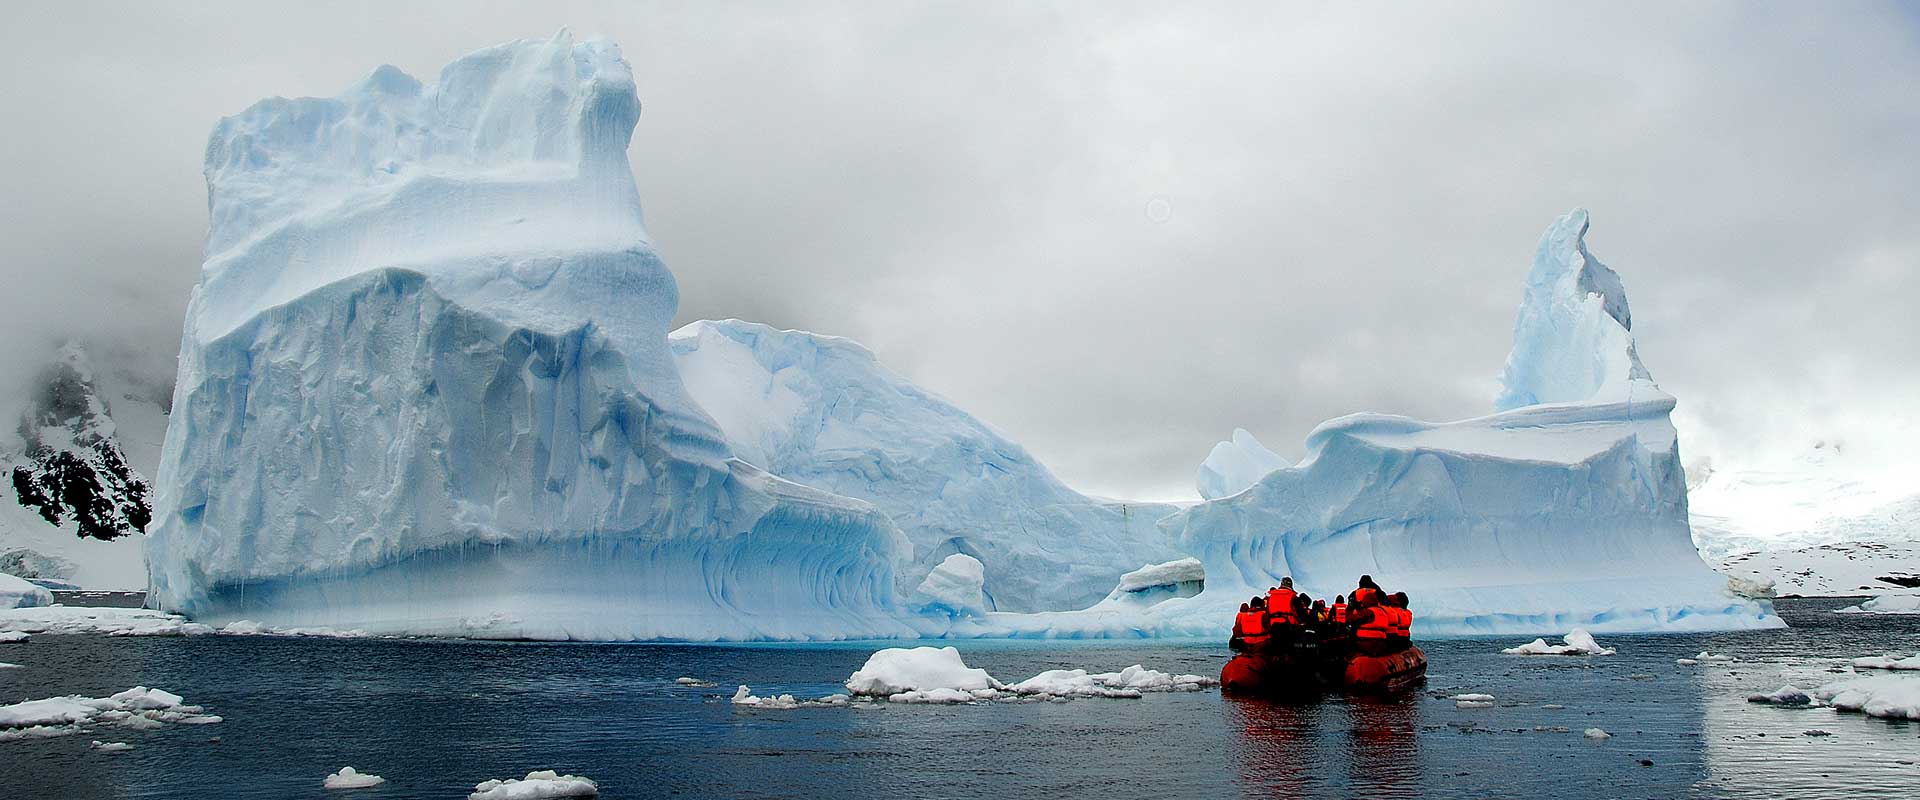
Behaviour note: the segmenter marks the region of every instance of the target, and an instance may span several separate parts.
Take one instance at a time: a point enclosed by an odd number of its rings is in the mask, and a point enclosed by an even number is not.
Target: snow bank
[[[895,616],[895,563],[909,552],[900,530],[870,504],[791,483],[734,458],[722,432],[685,390],[666,341],[678,288],[645,232],[627,151],[640,108],[629,67],[611,42],[576,42],[564,31],[551,39],[514,41],[455,60],[428,86],[387,65],[335,98],[267,99],[216,125],[205,153],[211,219],[203,268],[185,317],[174,404],[156,483],[155,521],[148,539],[151,604],[215,626],[246,618],[269,626],[492,638],[583,639],[815,639],[912,635]]]
[[[1018,683],[1004,684],[980,669],[967,667],[954,647],[879,650],[845,684],[855,696],[882,697],[894,703],[963,703],[987,700],[1072,698],[1076,697],[1137,698],[1148,692],[1192,692],[1218,685],[1218,680],[1201,675],[1172,674],[1134,665],[1115,672],[1091,673],[1083,669],[1051,669]]]
[[[800,708],[845,706],[849,704],[851,698],[845,694],[835,694],[811,700],[801,700],[790,694],[765,697],[753,696],[749,686],[740,685],[730,701],[733,705],[759,708],[784,710]]]
[[[1601,646],[1590,633],[1583,629],[1576,628],[1565,635],[1563,644],[1550,645],[1542,637],[1520,646],[1501,650],[1503,654],[1518,655],[1614,655],[1616,650]]]
[[[970,556],[956,553],[948,556],[933,569],[914,591],[913,600],[923,612],[944,613],[959,616],[979,616],[988,612],[984,592],[984,568],[980,561]]]
[[[1813,702],[1813,698],[1803,689],[1788,683],[1771,693],[1750,695],[1747,700],[1752,703],[1788,706],[1807,706]]]
[[[692,322],[671,334],[672,352],[688,391],[715,419],[739,458],[799,483],[871,502],[898,524],[911,542],[913,564],[900,574],[920,576],[955,552],[982,562],[987,609],[1024,612],[1080,608],[1098,601],[1123,573],[1139,565],[1181,557],[1155,523],[1175,508],[1166,504],[1117,502],[1088,497],[1066,486],[1024,448],[965,411],[886,368],[868,349],[848,339],[733,320]]]
[[[386,782],[382,776],[360,773],[350,766],[344,766],[338,771],[325,777],[323,784],[324,789],[336,790],[366,788],[380,785]]]
[[[1150,621],[1178,629],[1190,614],[1205,614],[1216,634],[1228,626],[1239,601],[1291,575],[1297,587],[1319,598],[1349,592],[1361,573],[1412,597],[1418,634],[1532,633],[1581,627],[1604,632],[1765,628],[1783,625],[1767,601],[1738,596],[1700,558],[1690,537],[1686,483],[1670,413],[1676,401],[1655,386],[1635,350],[1625,293],[1617,277],[1586,250],[1587,213],[1579,209],[1558,219],[1543,236],[1533,260],[1495,415],[1447,423],[1431,423],[1398,416],[1362,413],[1327,421],[1308,436],[1303,461],[1268,473],[1243,491],[1198,504],[1162,522],[1177,546],[1204,562],[1208,592]]]
[[[204,708],[185,704],[180,696],[166,691],[140,686],[103,698],[90,698],[74,695],[26,701],[0,707],[0,739],[39,738],[80,733],[87,727],[109,725],[138,729],[160,727],[167,723],[188,724],[208,724],[222,721],[221,717],[204,714]]]
[[[1920,614],[1920,594],[1882,594],[1854,606],[1837,609],[1836,613],[1915,614]]]
[[[562,775],[552,770],[532,771],[523,779],[495,779],[482,782],[475,786],[475,791],[468,795],[469,800],[544,800],[551,798],[591,797],[598,795],[597,783],[587,778],[573,775]]]
[[[1852,666],[1857,669],[1904,670],[1920,670],[1920,653],[1913,656],[1902,658],[1893,655],[1857,658],[1852,661]]]
[[[1881,675],[1833,682],[1812,690],[1812,695],[1840,710],[1858,712],[1871,716],[1890,719],[1920,720],[1920,678],[1901,675]]]
[[[53,605],[53,597],[49,591],[23,579],[6,573],[0,573],[0,609],[27,608]]]

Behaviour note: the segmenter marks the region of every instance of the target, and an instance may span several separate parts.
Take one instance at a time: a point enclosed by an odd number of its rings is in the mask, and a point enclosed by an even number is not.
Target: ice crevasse
[[[431,87],[386,66],[336,98],[268,99],[217,125],[205,154],[211,218],[204,266],[185,319],[175,405],[159,468],[155,523],[148,545],[151,604],[213,623],[232,619],[416,634],[593,639],[825,638],[897,635],[894,566],[910,553],[904,535],[871,504],[785,481],[735,458],[721,431],[683,388],[666,339],[678,289],[646,234],[626,152],[640,109],[629,68],[610,42],[575,42],[565,30],[551,39],[510,42],[453,61]]]

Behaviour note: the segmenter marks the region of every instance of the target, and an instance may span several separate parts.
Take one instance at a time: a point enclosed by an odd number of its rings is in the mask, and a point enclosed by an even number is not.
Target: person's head
[[[1291,589],[1293,586],[1293,581],[1291,577],[1287,576],[1282,579],[1280,586],[1283,588]]]
[[[1346,598],[1343,594],[1341,595],[1336,595],[1334,602],[1337,604],[1343,604],[1346,602]]]
[[[1358,585],[1362,587],[1375,587],[1376,585],[1370,574],[1363,574],[1359,580]]]
[[[1409,597],[1403,592],[1396,592],[1393,596],[1395,606],[1401,608],[1408,608]]]
[[[1250,606],[1247,602],[1240,603],[1239,612],[1244,613],[1250,611]]]
[[[1256,597],[1251,600],[1251,609],[1261,609],[1265,608],[1264,598]]]
[[[1325,609],[1326,605],[1323,600],[1314,600],[1312,603],[1313,608],[1317,610]]]

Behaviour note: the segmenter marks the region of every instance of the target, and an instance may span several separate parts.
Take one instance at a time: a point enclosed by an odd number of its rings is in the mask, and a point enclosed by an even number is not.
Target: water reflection
[[[1234,736],[1230,737],[1230,761],[1237,771],[1241,786],[1249,796],[1325,796],[1420,797],[1423,772],[1417,732],[1420,696],[1416,694],[1390,698],[1329,698],[1292,702],[1230,697],[1224,704]]]

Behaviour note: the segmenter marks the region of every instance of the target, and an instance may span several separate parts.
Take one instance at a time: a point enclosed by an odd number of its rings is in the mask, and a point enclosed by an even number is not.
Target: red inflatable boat
[[[1221,674],[1222,688],[1230,692],[1265,695],[1290,695],[1333,689],[1359,693],[1397,693],[1413,687],[1425,677],[1427,659],[1417,646],[1386,655],[1368,656],[1349,651],[1343,654],[1320,652],[1317,647],[1280,647],[1261,653],[1240,653],[1226,664]]]

